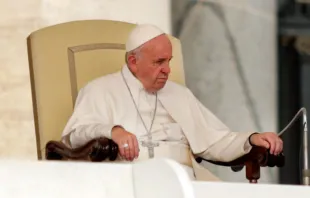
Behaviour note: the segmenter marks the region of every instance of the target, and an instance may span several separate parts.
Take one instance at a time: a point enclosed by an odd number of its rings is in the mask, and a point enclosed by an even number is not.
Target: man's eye
[[[160,64],[164,63],[164,60],[160,60],[155,62],[158,64]]]

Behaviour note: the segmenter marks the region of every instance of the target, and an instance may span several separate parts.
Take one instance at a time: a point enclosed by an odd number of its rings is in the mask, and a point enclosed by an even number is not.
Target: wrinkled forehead
[[[153,39],[146,43],[145,44],[143,47],[145,53],[156,55],[162,55],[160,54],[167,56],[171,56],[172,52],[172,45],[170,40],[167,35],[162,35]]]

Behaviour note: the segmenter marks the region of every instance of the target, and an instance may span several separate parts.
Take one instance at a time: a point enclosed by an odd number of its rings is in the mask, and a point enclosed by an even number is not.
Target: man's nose
[[[169,74],[171,70],[170,67],[171,66],[165,66],[167,67],[163,67],[161,71],[166,74]]]

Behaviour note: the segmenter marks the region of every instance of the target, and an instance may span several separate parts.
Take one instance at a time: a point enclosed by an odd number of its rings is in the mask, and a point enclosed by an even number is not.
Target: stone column
[[[228,126],[234,131],[277,131],[277,91],[276,52],[276,2],[273,0],[264,1],[250,0],[236,0],[232,1],[222,0],[206,0],[196,2],[187,7],[187,15],[184,19],[182,26],[177,28],[182,44],[186,74],[187,86],[191,89],[198,99]],[[224,180],[231,181],[246,181],[244,171],[237,173],[232,172],[230,168],[226,168],[204,164],[209,168],[217,175]],[[260,182],[277,182],[277,172],[275,168],[266,168],[262,170]]]

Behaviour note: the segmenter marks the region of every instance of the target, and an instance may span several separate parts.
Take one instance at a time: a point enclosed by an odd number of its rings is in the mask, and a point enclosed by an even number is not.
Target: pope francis
[[[83,145],[95,138],[104,137],[112,139],[119,146],[119,156],[116,162],[128,162],[160,157],[173,159],[183,165],[192,179],[214,181],[219,179],[195,162],[194,155],[207,159],[219,161],[231,161],[249,152],[253,145],[262,146],[270,149],[271,154],[279,154],[282,150],[282,141],[275,133],[269,132],[262,133],[244,132],[232,132],[214,115],[196,99],[189,89],[168,80],[170,70],[169,63],[172,58],[172,45],[166,34],[156,26],[145,24],[135,27],[129,35],[126,45],[126,63],[119,72],[98,78],[90,82],[79,91],[74,110],[63,132],[62,141],[70,147],[75,148]]]

